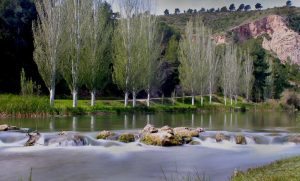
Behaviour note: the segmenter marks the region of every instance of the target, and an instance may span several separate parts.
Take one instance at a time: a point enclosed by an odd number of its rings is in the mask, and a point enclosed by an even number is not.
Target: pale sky
[[[260,3],[262,4],[263,8],[281,7],[281,6],[285,5],[287,0],[156,0],[157,4],[157,14],[163,14],[164,10],[168,9],[171,14],[173,14],[175,9],[175,8],[179,8],[181,12],[190,8],[200,10],[203,6],[205,9],[216,8],[214,9],[220,8],[224,6],[228,6],[232,3],[236,4],[235,5],[237,9],[241,3],[248,5],[247,4],[251,5],[252,9],[254,9],[255,4],[259,2]],[[292,0],[292,2],[293,6],[297,6],[300,7],[300,0]]]

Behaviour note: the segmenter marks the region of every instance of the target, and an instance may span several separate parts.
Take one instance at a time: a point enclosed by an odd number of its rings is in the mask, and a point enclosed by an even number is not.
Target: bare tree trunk
[[[192,106],[196,105],[195,104],[195,97],[193,93],[192,98]]]
[[[225,107],[227,104],[227,99],[225,95],[224,96],[224,101]]]
[[[91,93],[91,106],[95,106],[96,100],[96,90],[92,90]]]
[[[209,104],[212,104],[212,83],[210,82],[209,95]]]
[[[233,104],[233,100],[232,96],[230,96],[230,101],[232,107]]]
[[[54,106],[55,94],[55,86],[53,86],[50,90],[50,106],[54,107],[52,106]]]
[[[128,105],[128,92],[126,90],[125,95],[124,106],[127,107]]]
[[[135,107],[136,107],[136,92],[134,90],[132,94],[133,99],[132,106]]]
[[[150,107],[150,92],[149,90],[147,97],[147,107]]]
[[[237,100],[238,96],[236,94],[235,99],[235,104],[237,104]]]
[[[77,90],[74,89],[72,92],[73,98],[73,108],[77,107],[78,103],[78,95]]]
[[[201,106],[203,106],[203,105],[204,99],[203,101],[203,96],[201,94]]]

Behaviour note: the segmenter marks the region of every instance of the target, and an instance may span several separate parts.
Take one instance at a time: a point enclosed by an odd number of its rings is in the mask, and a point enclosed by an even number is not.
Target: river
[[[0,132],[0,162],[1,166],[0,175],[0,180],[10,181],[23,179],[28,180],[32,168],[32,181],[42,181],[65,180],[80,181],[85,180],[96,181],[100,180],[107,181],[178,180],[188,175],[196,175],[205,176],[212,181],[228,181],[235,170],[243,170],[269,163],[276,160],[300,154],[300,145],[288,141],[287,137],[300,134],[299,115],[280,112],[216,113],[166,113],[126,115],[122,114],[108,114],[96,116],[68,117],[62,117],[42,119],[6,119],[0,120],[0,124],[9,124],[24,128],[32,128],[38,130],[42,136],[37,146],[29,147],[23,147],[28,138],[25,133],[7,132]],[[202,145],[187,145],[175,147],[158,147],[141,144],[137,141],[128,144],[111,141],[99,141],[94,138],[100,130],[112,130],[116,132],[138,132],[148,123],[152,124],[157,127],[168,125],[172,127],[178,127],[182,126],[195,128],[200,127],[205,128],[206,132],[200,134],[199,138],[193,139],[199,141]],[[69,141],[62,144],[51,144],[46,141],[62,131],[75,132],[84,136],[87,141],[83,145]],[[246,136],[248,145],[236,145],[233,138],[238,133]],[[213,138],[217,132],[222,132],[231,138],[218,144]]]

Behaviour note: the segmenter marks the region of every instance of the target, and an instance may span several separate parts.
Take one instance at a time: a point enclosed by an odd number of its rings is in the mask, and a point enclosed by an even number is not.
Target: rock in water
[[[142,134],[153,133],[157,133],[159,130],[152,125],[151,124],[147,124],[142,131]]]
[[[166,126],[162,127],[159,131],[164,132],[171,133],[169,134],[174,134],[174,132],[173,128],[172,128],[168,126]]]
[[[108,131],[104,131],[106,130],[102,131],[97,135],[97,139],[109,139],[110,137],[114,137],[116,134],[112,132]]]
[[[222,133],[217,133],[215,137],[216,141],[217,142],[221,142],[225,139],[225,135]]]
[[[236,145],[237,144],[247,144],[247,142],[245,136],[241,135],[239,135],[235,136]]]
[[[8,125],[4,124],[5,125],[0,125],[0,131],[7,131],[9,127]]]
[[[120,142],[127,143],[134,142],[135,140],[135,136],[133,134],[129,133],[124,133],[120,135],[118,139]]]
[[[29,138],[27,142],[26,142],[24,146],[34,146],[36,144],[40,137],[40,133],[36,132],[37,133],[30,133],[28,134]]]
[[[199,137],[199,133],[200,133],[198,130],[194,129],[187,128],[185,127],[176,127],[178,128],[174,128],[174,132],[175,136],[177,136],[181,137],[184,141],[186,143],[190,143],[188,142],[192,141],[192,137]]]
[[[192,141],[188,144],[191,145],[201,145],[201,142],[197,141]]]
[[[157,133],[149,133],[142,136],[141,141],[142,142],[149,145],[160,146],[178,146],[183,144],[183,141],[181,137],[173,135],[169,133],[165,132],[161,132]]]

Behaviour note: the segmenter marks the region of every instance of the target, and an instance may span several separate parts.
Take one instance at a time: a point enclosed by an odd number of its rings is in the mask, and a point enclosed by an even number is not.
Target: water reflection
[[[69,117],[58,117],[46,119],[6,119],[0,120],[0,124],[6,124],[15,125],[19,127],[36,129],[41,132],[68,131],[83,131],[85,132],[105,130],[118,130],[139,129],[143,128],[146,124],[153,124],[157,127],[168,125],[172,127],[202,127],[208,130],[225,130],[229,131],[252,130],[262,130],[279,128],[286,129],[292,129],[293,131],[300,132],[300,126],[297,120],[299,116],[295,114],[281,113],[272,112],[266,113],[237,113],[233,112],[231,113],[167,113],[145,114],[112,114],[97,116]]]

